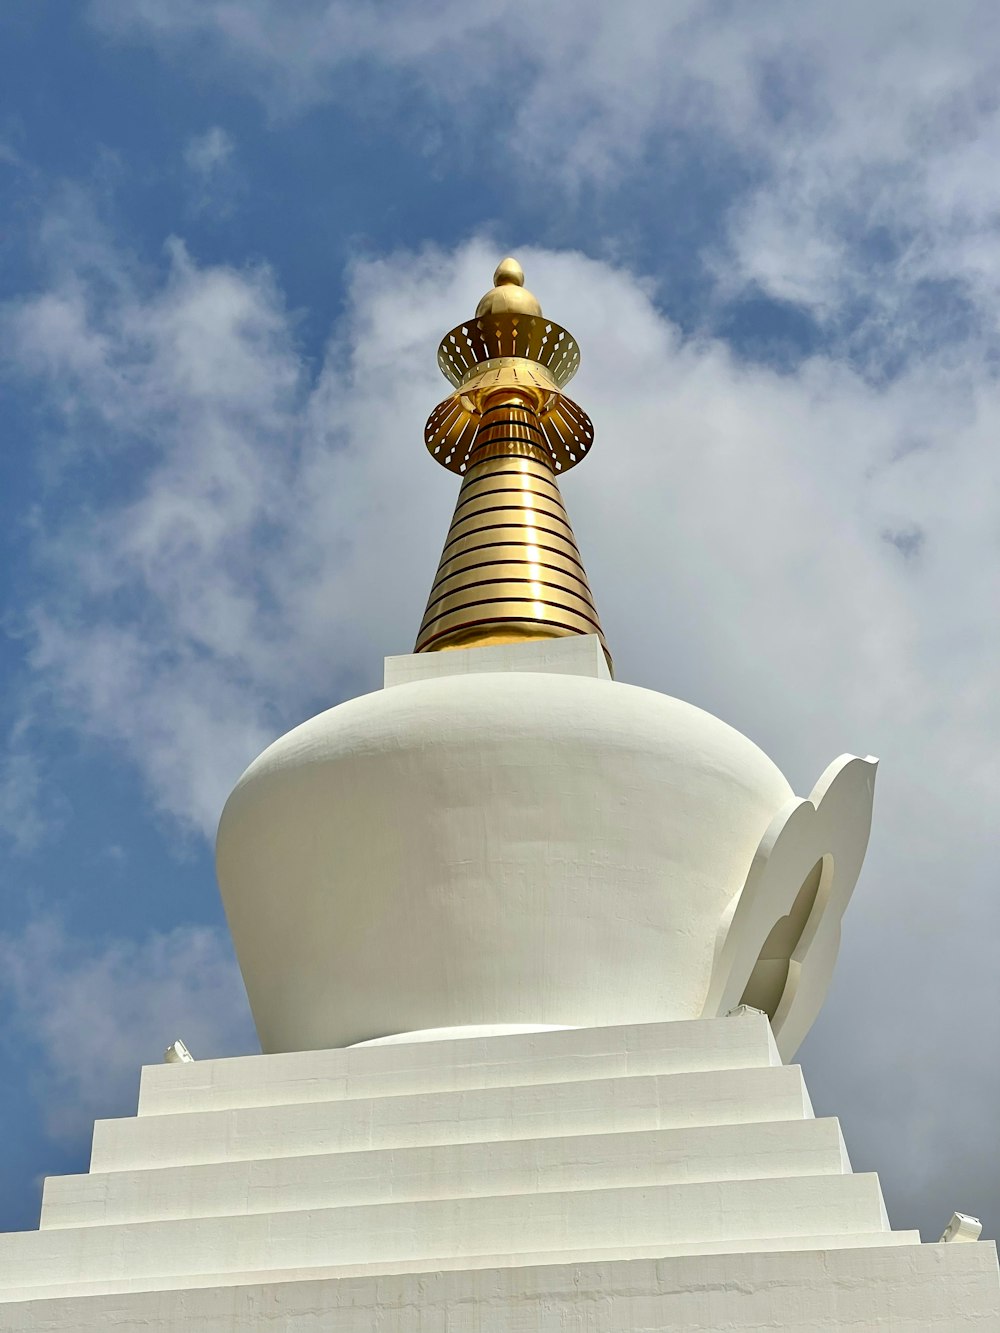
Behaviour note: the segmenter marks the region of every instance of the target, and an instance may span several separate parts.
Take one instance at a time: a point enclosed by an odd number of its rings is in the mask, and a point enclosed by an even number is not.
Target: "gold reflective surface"
[[[507,312],[500,312],[481,316],[457,327],[446,334],[438,348],[438,364],[444,376],[458,388],[470,373],[485,362],[519,360],[535,364],[523,367],[525,372],[543,370],[547,381],[562,389],[575,374],[580,362],[579,348],[569,332],[545,317]]]
[[[524,288],[524,273],[517,261],[511,257],[506,257],[498,266],[494,274],[494,287],[480,301],[476,311],[477,318],[487,314],[505,312],[536,315],[541,315],[541,308],[535,296]]]
[[[575,634],[597,634],[611,663],[583,565],[555,477],[580,461],[593,442],[593,428],[585,412],[561,391],[579,365],[579,350],[568,332],[541,315],[536,299],[523,289],[523,274],[514,260],[505,259],[497,269],[494,288],[480,303],[477,318],[447,334],[438,351],[439,366],[457,390],[431,413],[424,436],[429,450],[443,466],[463,476],[462,486],[414,651],[434,651]]]
[[[536,409],[542,438],[539,442],[556,472],[566,471],[582,459],[593,443],[593,427],[587,414],[562,391],[579,366],[579,348],[569,332],[542,316],[503,311],[484,315],[447,333],[438,350],[438,364],[443,373],[456,387],[456,392],[439,404],[428,419],[424,440],[433,456],[450,470],[464,475],[485,403],[502,391],[516,391]]]

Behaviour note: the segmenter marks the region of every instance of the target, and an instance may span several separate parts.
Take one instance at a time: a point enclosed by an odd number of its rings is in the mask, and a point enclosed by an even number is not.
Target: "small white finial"
[[[974,1242],[978,1240],[982,1231],[982,1222],[978,1218],[958,1212],[954,1212],[948,1225],[940,1238],[940,1243],[965,1242]]]
[[[190,1063],[194,1062],[194,1058],[182,1040],[178,1039],[171,1044],[166,1050],[164,1054],[164,1061],[167,1063]]]

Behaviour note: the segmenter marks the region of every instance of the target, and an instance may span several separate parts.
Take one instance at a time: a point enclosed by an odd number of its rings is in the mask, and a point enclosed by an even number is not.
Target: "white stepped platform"
[[[48,1179],[43,1195],[41,1229],[164,1219],[247,1214],[398,1201],[540,1192],[743,1179],[750,1157],[757,1177],[821,1176],[851,1171],[838,1124],[834,1119],[807,1119],[694,1128],[578,1135],[249,1160],[184,1167],[96,1173]]]
[[[0,1237],[0,1329],[370,1329],[623,1329],[1000,1328],[1000,1288],[992,1244],[922,1247],[916,1234],[891,1232],[875,1175],[853,1175],[836,1120],[814,1119],[799,1069],[779,1065],[765,1018],[745,1013],[718,1020],[392,1045],[159,1066],[144,1071],[138,1116],[96,1125],[91,1174],[47,1181],[40,1231]],[[882,1324],[865,1323],[858,1284],[893,1317]],[[951,1324],[920,1293],[935,1284],[951,1292]]]
[[[765,1067],[781,1064],[766,1017],[748,1011],[732,1021],[709,1020],[541,1032],[517,1035],[426,1041],[149,1066],[142,1069],[138,1115],[265,1106],[418,1093],[507,1087],[639,1075]]]
[[[410,1259],[428,1260],[439,1267],[455,1256],[559,1250],[593,1253],[608,1247],[661,1246],[665,1254],[677,1244],[745,1241],[792,1236],[875,1234],[888,1229],[876,1176],[868,1174],[716,1182],[462,1198],[79,1228],[9,1235],[0,1240],[0,1292],[8,1287],[143,1278],[340,1264],[393,1264]]]
[[[349,1100],[149,1116],[95,1123],[91,1171],[106,1171],[381,1148],[508,1140],[532,1137],[784,1120],[812,1115],[800,1070],[795,1066],[630,1077]]]
[[[985,1245],[909,1246],[810,1250],[548,1265],[284,1281],[231,1286],[31,1301],[10,1306],[10,1329],[70,1333],[112,1329],[119,1333],[217,1333],[258,1328],[283,1333],[372,1333],[426,1333],[434,1331],[493,1333],[529,1330],[533,1333],[707,1333],[738,1329],[742,1333],[873,1333],[951,1333],[965,1329],[996,1333],[996,1258]]]

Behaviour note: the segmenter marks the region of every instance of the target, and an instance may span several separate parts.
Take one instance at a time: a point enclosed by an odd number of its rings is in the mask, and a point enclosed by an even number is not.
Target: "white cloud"
[[[211,127],[202,134],[192,137],[187,143],[183,152],[183,158],[186,166],[197,176],[204,178],[210,176],[231,160],[234,149],[234,143],[231,136],[218,125]]]
[[[703,258],[714,269],[720,298],[755,290],[805,307],[877,374],[891,369],[913,349],[971,333],[997,335],[999,183],[992,165],[1000,151],[1000,31],[988,0],[958,0],[950,6],[914,6],[905,0],[829,5],[791,0],[740,8],[703,1],[669,5],[643,0],[612,8],[597,0],[528,7],[507,2],[473,9],[454,0],[398,7],[388,23],[370,7],[332,0],[283,7],[251,0],[237,8],[221,0],[184,0],[167,7],[149,0],[98,0],[91,13],[107,32],[204,63],[284,116],[317,102],[332,102],[360,118],[395,96],[400,113],[434,122],[447,159],[499,166],[512,158],[544,175],[552,217],[579,203],[580,191],[617,190],[630,219],[632,184],[662,175],[668,187],[661,227],[670,230],[672,164],[685,157],[698,164],[729,163],[722,173],[722,240],[706,242]],[[943,296],[953,306],[942,328]]]
[[[19,853],[28,853],[37,847],[49,825],[42,811],[43,777],[41,762],[30,746],[24,727],[16,727],[9,739],[7,750],[0,760],[0,832]]]
[[[188,207],[190,212],[224,217],[232,211],[241,186],[240,176],[235,165],[235,143],[229,132],[215,124],[201,134],[193,136],[184,146],[182,157],[188,176]]]
[[[214,929],[186,926],[139,941],[111,940],[98,950],[70,937],[57,919],[35,919],[20,935],[0,934],[0,991],[5,993],[8,1028],[40,1049],[37,1092],[50,1133],[72,1141],[89,1135],[94,1117],[134,1114],[139,1065],[159,1062],[168,1044],[180,1036],[197,1057],[252,1051],[256,1047],[239,973],[227,939]]]

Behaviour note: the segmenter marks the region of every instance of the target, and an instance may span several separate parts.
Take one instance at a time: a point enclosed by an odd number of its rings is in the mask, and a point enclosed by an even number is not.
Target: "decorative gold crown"
[[[543,317],[538,300],[523,287],[524,275],[516,260],[507,257],[494,273],[494,287],[480,300],[474,320],[456,327],[445,336],[438,348],[438,367],[457,390],[434,409],[425,427],[425,443],[436,460],[453,472],[464,474],[485,402],[499,390],[510,389],[524,394],[535,408],[554,471],[566,472],[586,455],[593,441],[593,426],[587,414],[561,391],[578,369],[580,358],[577,343],[567,330]]]

